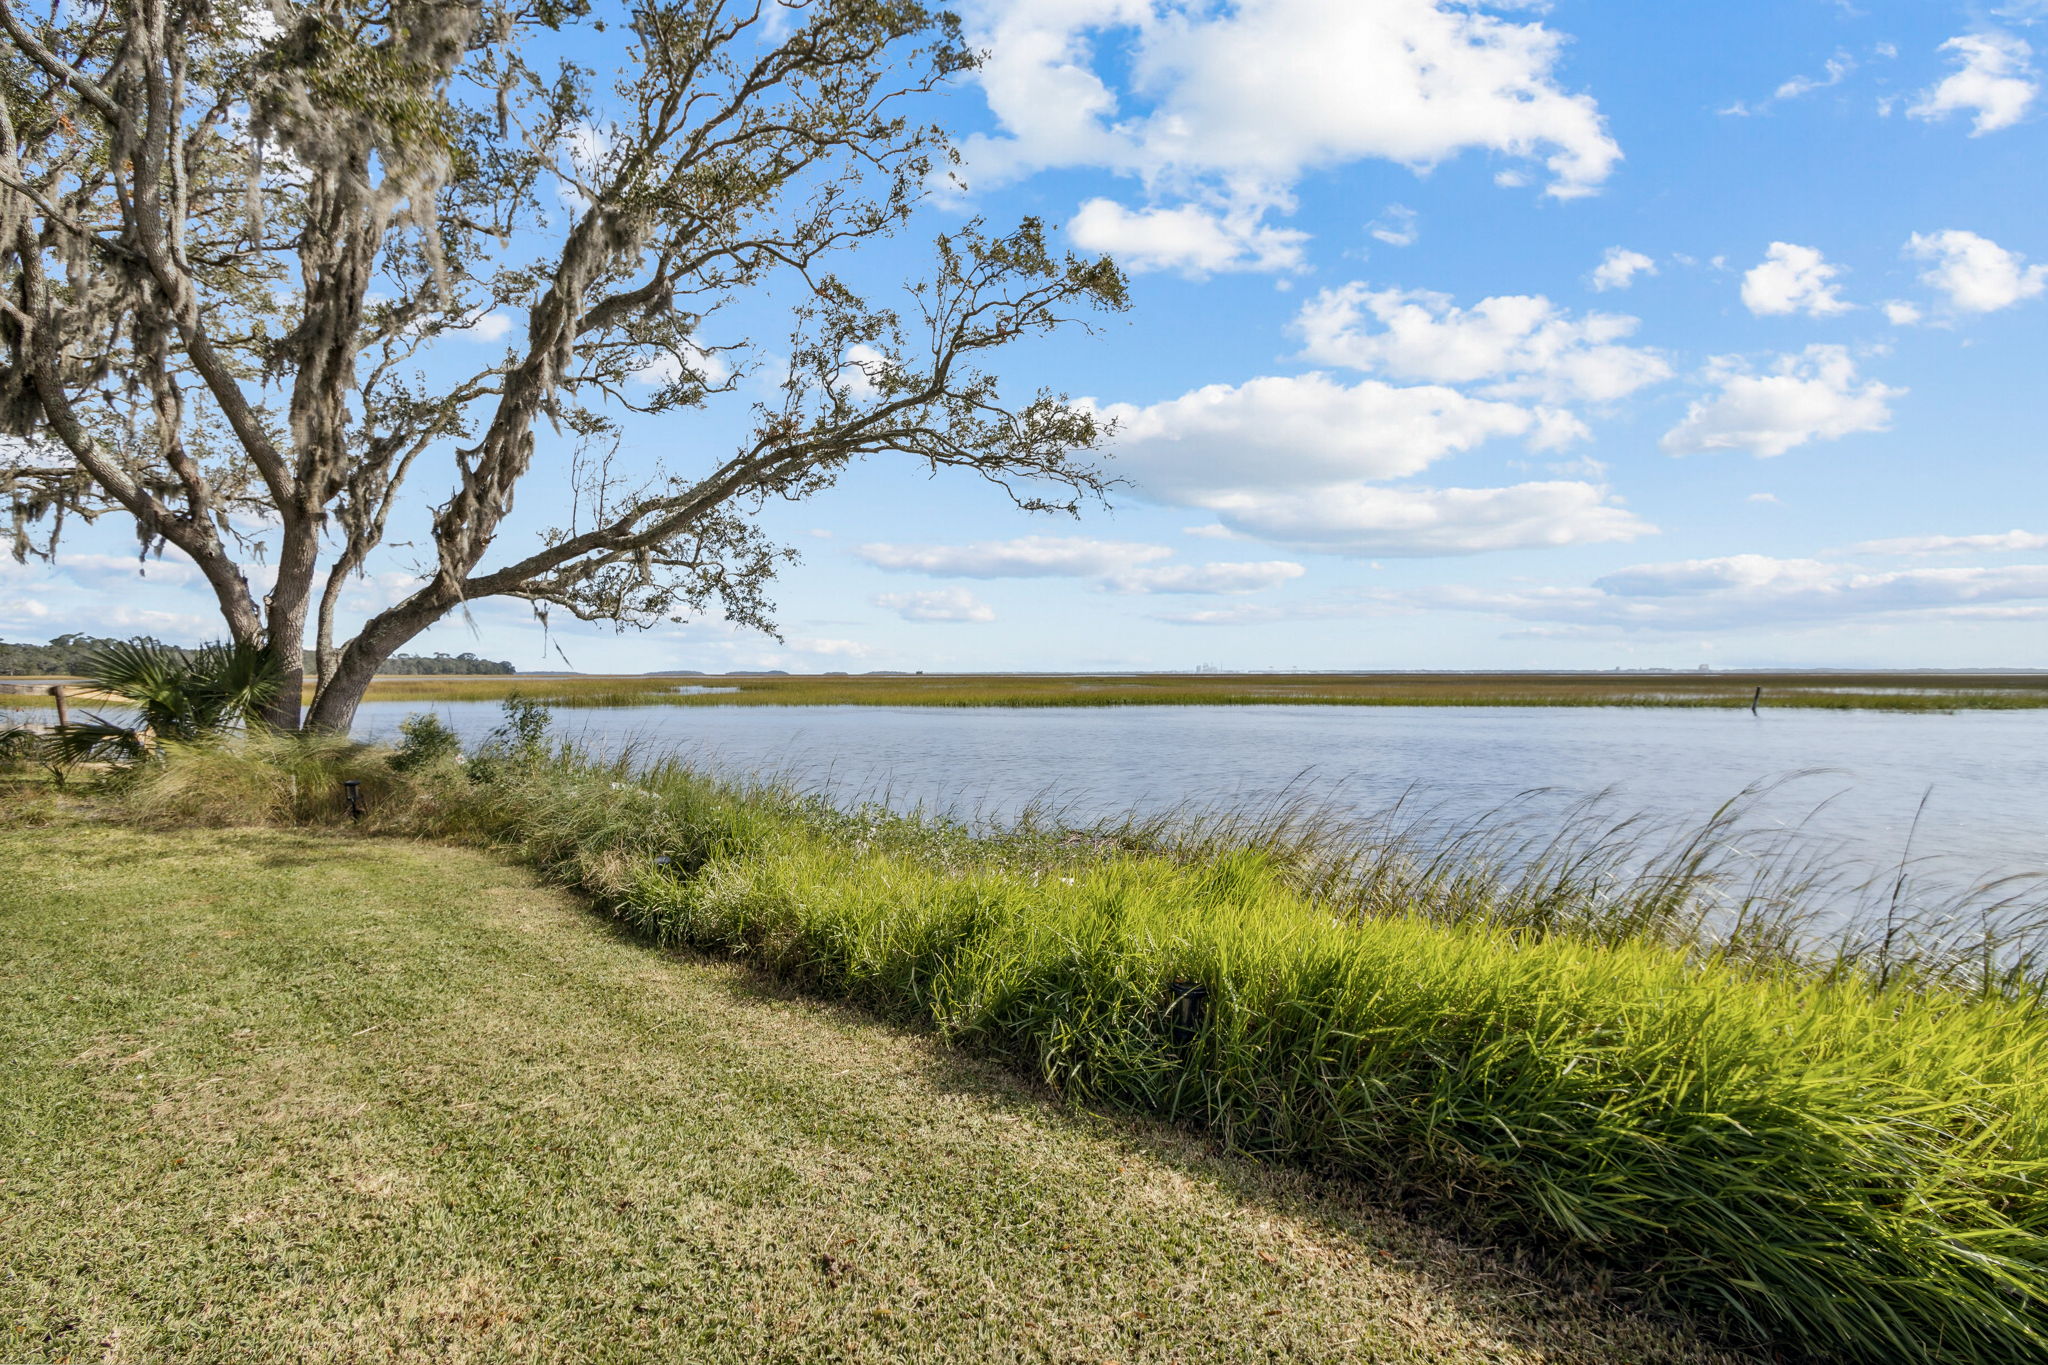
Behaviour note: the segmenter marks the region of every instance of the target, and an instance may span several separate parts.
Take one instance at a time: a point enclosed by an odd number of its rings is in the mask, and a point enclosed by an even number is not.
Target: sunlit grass
[[[1820,673],[1456,674],[839,675],[639,676],[388,676],[375,679],[366,699],[389,702],[492,701],[519,694],[562,708],[741,706],[1043,707],[1333,705],[1400,706],[1747,708],[1944,712],[2048,708],[2048,675]],[[0,694],[0,708],[45,711],[54,703],[40,688],[30,694]]]
[[[991,707],[1226,706],[1301,705],[1565,707],[1638,706],[1740,709],[1748,707],[1928,711],[2048,707],[2048,678],[2032,675],[1853,675],[1386,675],[1161,675],[1137,676],[754,676],[687,678],[389,678],[376,681],[368,698],[381,701],[495,700],[514,692],[558,707],[828,705]],[[679,687],[730,688],[708,693],[678,692]]]
[[[851,1359],[977,1365],[994,1360],[1381,1362],[1386,1365],[1739,1365],[1671,1330],[1586,1295],[1533,1297],[1524,1274],[1321,1181],[1232,1159],[1159,1125],[1062,1115],[1036,1086],[857,1012],[794,997],[740,964],[663,954],[611,932],[576,899],[477,849],[289,830],[145,830],[43,805],[41,820],[0,820],[0,1095],[0,1359],[222,1365],[547,1361],[787,1365]]]
[[[1354,835],[1298,817],[1192,827],[1142,821],[1075,831],[1038,821],[980,835],[944,821],[834,808],[775,788],[714,781],[675,765],[500,754],[481,783],[455,769],[400,779],[375,749],[333,741],[184,753],[127,793],[127,810],[145,819],[336,821],[344,773],[370,792],[370,826],[510,847],[654,941],[745,958],[808,990],[853,1002],[1026,1069],[1078,1104],[1160,1114],[1215,1135],[1235,1150],[1346,1175],[1430,1202],[1479,1237],[1560,1248],[1724,1329],[1831,1360],[2002,1365],[2048,1353],[2048,1010],[2043,1010],[2038,910],[1999,886],[1941,906],[1875,887],[1877,919],[1831,945],[1814,942],[1798,905],[1803,871],[1742,883],[1722,839],[1613,821],[1543,844],[1481,831],[1428,846],[1383,829]]]

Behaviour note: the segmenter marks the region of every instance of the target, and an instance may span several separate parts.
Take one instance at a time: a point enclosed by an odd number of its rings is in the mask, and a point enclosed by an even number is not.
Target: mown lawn
[[[63,814],[37,827],[0,809],[0,1361],[1349,1361],[1610,1363],[1727,1360],[1588,1296],[1563,1293],[1305,1176],[1249,1167],[1164,1128],[1074,1115],[1010,1076],[858,1014],[782,996],[737,965],[659,953],[617,934],[566,895],[485,854],[455,848],[260,830],[149,833]]]

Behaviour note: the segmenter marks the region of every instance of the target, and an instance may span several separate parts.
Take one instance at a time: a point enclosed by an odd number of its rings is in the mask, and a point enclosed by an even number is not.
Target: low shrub
[[[401,742],[389,759],[389,765],[396,772],[407,773],[460,761],[463,757],[461,737],[434,713],[422,711],[409,716],[398,725]]]

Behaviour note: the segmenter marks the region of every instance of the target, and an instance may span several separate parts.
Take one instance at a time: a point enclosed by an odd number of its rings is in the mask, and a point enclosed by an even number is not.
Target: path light
[[[351,821],[359,821],[367,809],[360,798],[360,780],[344,780],[343,785],[345,789],[345,807]]]
[[[1168,983],[1169,998],[1166,1007],[1166,1013],[1171,1041],[1175,1047],[1185,1048],[1193,1043],[1206,1011],[1206,1003],[1209,993],[1206,987],[1199,983],[1181,980]]]

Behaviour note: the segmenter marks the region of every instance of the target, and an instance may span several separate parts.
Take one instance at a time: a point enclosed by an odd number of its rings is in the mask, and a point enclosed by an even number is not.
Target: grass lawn
[[[0,815],[0,1361],[1121,1361],[1707,1362],[1723,1358],[1588,1296],[1564,1293],[1306,1176],[1248,1166],[1163,1127],[1075,1116],[1008,1075],[850,1011],[786,997],[734,964],[665,954],[634,942],[522,870],[472,850],[263,830],[148,832],[61,815],[39,828]]]

